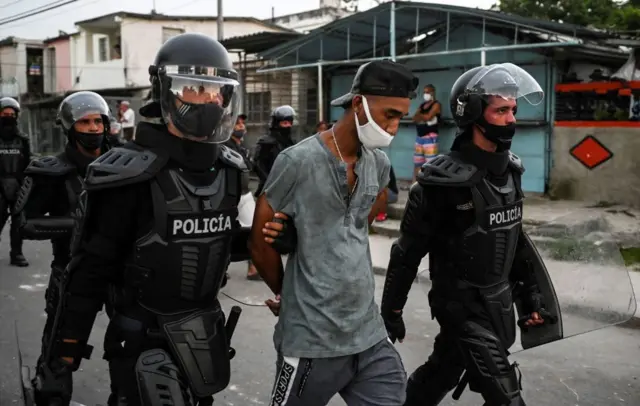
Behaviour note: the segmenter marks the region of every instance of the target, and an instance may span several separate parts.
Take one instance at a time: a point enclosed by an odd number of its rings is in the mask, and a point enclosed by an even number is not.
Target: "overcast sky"
[[[143,13],[149,13],[154,4],[153,0],[79,0],[74,3],[31,17],[11,23],[4,24],[0,23],[0,38],[11,36],[23,38],[41,39],[58,36],[58,30],[69,32],[75,31],[74,22],[80,21],[119,11],[127,11]],[[271,17],[272,6],[275,6],[275,16],[294,13],[318,8],[319,0],[272,1],[258,0],[224,0],[223,7],[223,13],[227,16],[250,16],[262,19]],[[200,15],[213,16],[217,14],[217,0],[155,0],[155,6],[158,13],[177,15]],[[38,7],[53,3],[64,2],[63,0],[0,0],[0,21]],[[459,5],[469,4],[469,0],[431,0],[432,3]],[[471,2],[475,7],[488,8],[497,0],[476,0]],[[373,0],[360,0],[360,10],[370,8],[376,4]]]

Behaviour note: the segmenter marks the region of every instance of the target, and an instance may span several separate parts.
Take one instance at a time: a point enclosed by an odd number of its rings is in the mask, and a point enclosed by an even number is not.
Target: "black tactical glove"
[[[382,314],[386,329],[391,340],[391,341],[395,343],[396,339],[401,341],[405,338],[406,332],[406,328],[402,316],[402,311],[397,312],[389,310],[390,311],[383,311]]]
[[[45,363],[39,363],[36,375],[33,381],[33,385],[35,390],[35,402],[37,406],[65,406],[70,404],[73,388],[71,366],[60,360],[55,360],[48,365]]]
[[[273,248],[280,254],[283,255],[291,253],[296,250],[297,240],[297,232],[292,219],[289,216],[286,221],[282,219],[274,217],[271,221],[275,223],[283,224],[283,230],[277,234],[279,235],[273,238],[274,240],[272,244]]]
[[[527,313],[518,319],[517,324],[525,333],[529,327],[541,326],[547,324],[555,324],[558,320],[556,316],[552,315],[549,311],[545,309],[543,302],[543,298],[541,294],[534,291],[534,292],[529,291],[521,293],[522,302]],[[543,323],[530,326],[525,325],[527,322],[534,319],[534,313],[537,313],[543,321]]]

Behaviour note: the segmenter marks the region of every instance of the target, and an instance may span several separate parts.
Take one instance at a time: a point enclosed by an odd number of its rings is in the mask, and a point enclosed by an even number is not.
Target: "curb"
[[[390,212],[386,213],[390,216],[388,221],[382,222],[375,222],[370,226],[370,230],[376,234],[384,236],[391,238],[398,238],[400,235],[399,222],[401,221],[391,217]],[[545,224],[545,222],[532,219],[523,219],[522,223],[525,230],[531,230],[531,229]],[[395,226],[392,224],[396,223]]]
[[[571,303],[566,307],[565,311],[571,314],[585,316],[591,316],[592,319],[594,314],[598,314],[602,316],[597,318],[597,321],[606,322],[606,320],[617,319],[621,318],[621,313],[610,311],[604,311],[600,308],[587,305],[580,303]],[[635,329],[640,329],[640,312],[638,310],[629,320],[615,324],[620,327]],[[375,275],[386,276],[386,268],[378,266],[374,266],[373,269]],[[431,285],[429,277],[417,275],[413,283],[418,282],[425,283]],[[603,326],[600,328],[611,327],[609,326]]]

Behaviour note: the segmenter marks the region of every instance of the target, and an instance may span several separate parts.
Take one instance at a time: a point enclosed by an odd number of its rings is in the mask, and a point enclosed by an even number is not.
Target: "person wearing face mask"
[[[238,208],[238,220],[243,228],[250,228],[251,226],[255,209],[255,201],[249,186],[250,182],[249,172],[242,173],[242,196]],[[243,156],[248,167],[250,167],[249,150],[243,146],[243,141],[247,131],[245,124],[246,116],[240,115],[237,120],[232,134],[226,145]],[[259,280],[260,277],[250,259],[248,262],[248,269],[246,277],[249,280]]]
[[[250,243],[252,259],[263,279],[276,296],[276,300],[268,299],[267,304],[278,317],[274,338],[275,347],[278,354],[276,382],[271,402],[283,406],[323,406],[339,393],[347,405],[396,406],[404,403],[406,376],[399,354],[388,339],[383,320],[375,300],[375,283],[369,247],[369,226],[385,203],[391,165],[387,155],[378,148],[388,147],[398,130],[401,118],[409,114],[410,98],[414,97],[418,79],[404,66],[391,61],[374,61],[361,66],[355,76],[351,91],[330,104],[344,108],[344,116],[330,129],[307,138],[278,155],[257,203]],[[287,261],[285,273],[274,238],[287,240],[287,236],[295,235],[297,242]]]
[[[58,108],[57,121],[67,138],[67,143],[64,151],[54,156],[39,157],[31,161],[25,172],[25,179],[18,195],[15,207],[16,215],[19,219],[21,236],[26,239],[37,240],[51,240],[53,256],[49,281],[45,296],[45,310],[47,317],[44,328],[42,342],[46,343],[49,339],[60,296],[59,291],[63,273],[70,260],[72,233],[78,220],[75,216],[88,165],[108,148],[104,138],[109,132],[109,109],[105,100],[98,94],[82,90],[65,98]]]
[[[19,231],[19,220],[15,213],[15,202],[24,177],[24,171],[27,167],[31,158],[31,153],[29,139],[21,133],[18,127],[18,119],[21,111],[19,103],[11,97],[2,97],[0,101],[0,233],[9,218],[11,218],[10,233],[10,265],[25,267],[29,265],[22,252],[22,238]]]
[[[525,71],[516,65],[505,63],[474,68],[464,73],[454,84],[450,99],[451,114],[460,130],[450,152],[437,157],[425,164],[411,190],[400,227],[401,235],[392,245],[381,307],[390,339],[403,341],[406,333],[402,312],[422,258],[428,253],[432,286],[429,296],[432,317],[440,324],[440,332],[435,339],[433,351],[427,362],[416,370],[408,379],[406,406],[433,406],[439,404],[450,390],[457,388],[454,398],[460,395],[468,383],[471,390],[482,395],[486,406],[524,406],[516,366],[508,361],[508,350],[515,342],[517,325],[523,328],[522,335],[555,321],[546,310],[557,306],[555,297],[542,297],[541,286],[554,286],[534,271],[542,265],[533,244],[522,228],[523,192],[521,188],[522,161],[510,151],[514,135],[518,102],[522,99],[534,105],[542,102],[544,94],[539,84]],[[522,316],[516,321],[514,302]]]
[[[269,129],[269,133],[263,136],[259,139],[254,152],[254,170],[259,179],[259,184],[255,194],[256,198],[261,194],[268,176],[276,158],[280,152],[294,144],[291,135],[292,128],[296,114],[295,110],[291,106],[286,105],[275,108],[272,112]]]
[[[416,124],[417,137],[416,139],[414,157],[414,171],[412,183],[416,181],[416,176],[419,172],[422,165],[438,154],[438,131],[441,113],[441,105],[435,98],[435,89],[434,85],[429,84],[424,87],[423,102],[413,116],[413,120]]]
[[[108,405],[134,405],[162,404],[166,398],[177,404],[212,404],[212,395],[226,388],[230,379],[231,337],[240,308],[231,311],[228,325],[217,296],[226,279],[225,275],[230,261],[248,260],[247,235],[237,222],[242,173],[248,170],[242,155],[224,145],[232,133],[238,109],[239,76],[226,49],[216,40],[203,34],[185,33],[171,38],[162,45],[149,69],[152,97],[139,111],[144,120],[138,124],[135,139],[121,147],[111,149],[89,165],[77,216],[81,219],[74,234],[71,259],[62,276],[61,300],[33,382],[37,404],[69,405],[72,393],[72,372],[78,370],[82,358],[89,358],[92,349],[88,341],[97,313],[107,300],[113,308],[104,343],[104,359],[108,361],[112,385]]]

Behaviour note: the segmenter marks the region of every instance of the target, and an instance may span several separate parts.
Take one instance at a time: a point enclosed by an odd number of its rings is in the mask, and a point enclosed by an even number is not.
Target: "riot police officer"
[[[275,108],[272,112],[270,118],[269,133],[261,137],[257,143],[254,155],[254,170],[259,178],[259,185],[255,193],[255,198],[259,197],[276,158],[279,153],[290,146],[294,145],[291,135],[292,128],[296,114],[295,110],[290,106],[285,105]]]
[[[81,91],[66,97],[59,106],[57,120],[67,138],[67,142],[64,151],[54,156],[46,156],[33,159],[25,171],[25,178],[15,205],[16,214],[20,220],[20,231],[23,238],[35,240],[51,240],[53,253],[49,283],[45,295],[47,317],[42,338],[43,346],[49,341],[51,330],[59,301],[59,292],[63,271],[70,261],[71,239],[74,228],[74,218],[88,165],[106,150],[105,136],[109,133],[109,109],[105,100],[99,95],[93,92]]]
[[[507,359],[508,349],[514,344],[516,323],[513,301],[520,300],[522,317],[517,324],[527,328],[554,322],[546,317],[545,300],[541,294],[541,284],[550,282],[536,277],[530,261],[534,247],[522,229],[522,200],[521,177],[524,170],[522,163],[510,150],[515,131],[515,117],[518,99],[523,98],[533,104],[541,102],[544,95],[539,85],[527,72],[515,65],[507,63],[474,68],[464,73],[455,83],[451,92],[450,108],[460,130],[450,153],[438,156],[423,166],[417,182],[412,186],[401,224],[401,236],[393,243],[385,284],[381,309],[390,338],[402,340],[406,334],[402,311],[421,259],[428,253],[432,286],[429,296],[431,311],[441,328],[428,361],[409,377],[406,405],[438,405],[449,391],[458,387],[454,398],[469,384],[471,390],[480,393],[488,406],[524,405],[515,366]]]
[[[87,343],[97,312],[109,295],[114,311],[106,333],[104,358],[110,363],[113,395],[110,400],[129,405],[156,405],[169,398],[176,405],[211,404],[213,394],[225,388],[230,378],[230,328],[225,328],[225,318],[217,298],[230,260],[248,260],[248,252],[233,252],[232,247],[246,249],[246,234],[239,229],[237,207],[241,193],[241,173],[247,170],[243,157],[223,145],[232,133],[238,108],[238,75],[226,50],[219,42],[203,34],[187,33],[172,38],[163,44],[149,70],[153,95],[151,101],[140,109],[140,114],[148,120],[139,124],[135,140],[104,154],[89,166],[81,206],[84,216],[73,241],[71,262],[65,271],[62,297],[44,359],[35,381],[37,397],[42,404],[54,399],[69,402],[71,395],[71,371],[77,370],[82,357],[88,357],[91,350]]]
[[[22,252],[22,239],[18,228],[19,221],[15,215],[14,204],[23,179],[24,171],[28,165],[31,158],[31,153],[29,139],[21,133],[18,127],[18,119],[21,111],[19,103],[11,97],[2,97],[0,101],[0,233],[10,216],[11,217],[10,236],[10,264],[16,266],[25,267],[29,265]]]

